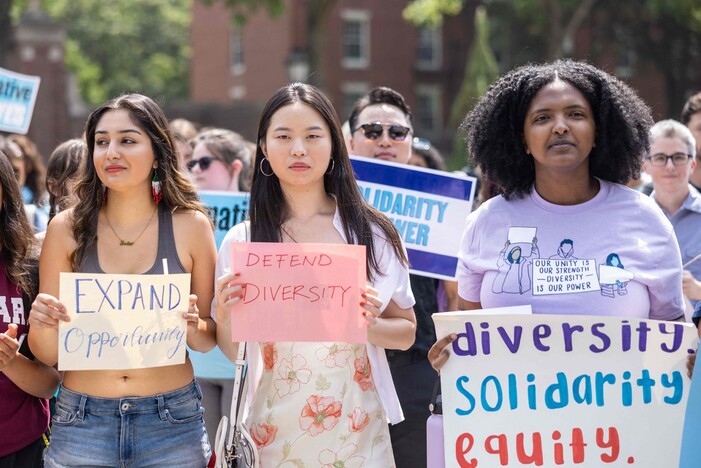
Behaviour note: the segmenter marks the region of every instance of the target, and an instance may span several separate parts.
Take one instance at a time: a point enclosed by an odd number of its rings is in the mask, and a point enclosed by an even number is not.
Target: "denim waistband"
[[[75,392],[61,385],[56,403],[78,408],[78,414],[129,414],[162,412],[167,405],[174,405],[190,400],[195,397],[202,399],[201,389],[195,380],[184,387],[169,392],[143,397],[103,398]]]

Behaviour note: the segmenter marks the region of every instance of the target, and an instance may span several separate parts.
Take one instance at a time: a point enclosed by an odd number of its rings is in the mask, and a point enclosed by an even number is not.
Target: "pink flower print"
[[[295,355],[291,361],[283,358],[278,369],[278,373],[281,378],[275,379],[274,384],[277,394],[281,398],[299,391],[302,383],[306,384],[310,381],[312,374],[311,370],[306,367],[306,359],[301,355]]]
[[[372,376],[369,361],[366,355],[360,358],[355,359],[354,363],[355,371],[353,378],[353,380],[359,384],[360,388],[364,391],[370,390],[374,388],[374,384],[372,380]]]
[[[273,369],[274,365],[277,361],[278,356],[278,352],[275,343],[265,343],[263,347],[264,367],[266,371],[270,371]]]
[[[351,432],[360,432],[369,424],[370,420],[368,414],[360,408],[356,407],[348,416],[349,420],[349,428]]]
[[[354,444],[350,444],[343,447],[337,452],[327,449],[322,450],[319,454],[318,460],[322,464],[322,468],[335,468],[339,467],[348,468],[360,468],[364,463],[365,457],[355,455],[358,447]]]
[[[324,361],[326,367],[331,368],[337,367],[341,368],[345,366],[351,357],[351,351],[349,348],[340,346],[337,344],[333,344],[330,346],[324,345],[316,350],[316,356],[320,361]]]
[[[250,429],[250,434],[256,446],[256,447],[260,448],[270,444],[275,438],[276,434],[278,430],[278,427],[270,424],[262,423],[264,424],[257,424],[253,425]]]
[[[300,417],[300,426],[303,430],[308,431],[311,436],[315,436],[327,430],[331,430],[338,422],[342,414],[342,405],[340,401],[336,401],[331,397],[325,397],[317,395],[313,395],[306,399],[307,403],[303,408]]]

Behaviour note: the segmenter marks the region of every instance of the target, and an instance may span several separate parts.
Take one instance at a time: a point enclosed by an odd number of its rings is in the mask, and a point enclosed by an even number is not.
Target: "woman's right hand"
[[[70,322],[70,317],[67,313],[65,306],[55,297],[45,293],[39,293],[36,297],[33,303],[29,317],[29,323],[30,327],[49,329],[58,329],[58,321]]]
[[[222,307],[222,309],[227,311],[244,297],[246,284],[241,282],[240,279],[241,274],[237,272],[234,273],[230,272],[221,276],[216,280],[215,287],[215,293],[217,300],[217,308]]]
[[[440,374],[440,370],[447,361],[450,355],[450,352],[448,347],[457,337],[457,335],[453,333],[437,341],[431,348],[428,353],[428,359],[434,369]]]

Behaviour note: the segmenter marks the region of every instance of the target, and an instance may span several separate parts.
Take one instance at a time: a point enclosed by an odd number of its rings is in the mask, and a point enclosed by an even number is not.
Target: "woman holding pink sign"
[[[80,201],[75,207],[58,213],[50,224],[43,246],[40,264],[40,293],[32,306],[29,339],[36,356],[51,367],[58,363],[59,321],[72,322],[65,305],[59,301],[60,273],[67,272],[151,275],[149,274],[190,273],[189,309],[179,311],[187,323],[187,345],[198,351],[207,351],[215,345],[215,328],[209,315],[213,286],[212,274],[216,256],[211,224],[200,203],[194,186],[179,173],[174,139],[165,116],[156,103],[146,96],[132,94],[119,97],[91,112],[85,127],[88,157],[75,189]],[[66,370],[52,421],[52,440],[44,461],[46,467],[80,466],[103,467],[127,466],[173,466],[206,467],[211,453],[204,424],[200,389],[194,380],[191,362],[186,358],[183,364],[120,370]],[[108,290],[103,290],[104,301],[109,301]]]
[[[251,194],[251,220],[233,227],[222,243],[216,266],[216,294],[212,305],[218,324],[217,339],[220,347],[234,362],[239,346],[231,341],[231,327],[236,325],[236,312],[229,309],[243,298],[246,271],[231,271],[231,248],[235,242],[354,244],[367,246],[366,270],[372,285],[362,295],[363,315],[367,322],[367,345],[338,342],[273,342],[248,344],[252,388],[249,392],[247,426],[258,449],[262,466],[276,466],[285,462],[308,466],[344,464],[348,466],[391,467],[394,463],[387,422],[398,423],[403,418],[383,349],[407,349],[413,343],[415,331],[414,298],[410,288],[406,254],[401,239],[389,219],[363,201],[355,180],[336,113],[327,98],[317,89],[308,85],[296,83],[282,88],[268,101],[260,120]]]
[[[513,70],[492,85],[464,122],[470,154],[488,179],[500,186],[503,194],[488,201],[469,216],[459,253],[458,275],[459,309],[466,310],[531,304],[534,314],[578,314],[674,320],[683,319],[684,307],[681,286],[681,259],[673,228],[653,200],[623,185],[639,176],[643,158],[649,151],[649,129],[653,122],[647,105],[622,81],[586,63],[567,60],[539,65],[529,65]],[[528,252],[529,266],[518,279],[520,288],[491,288],[506,269],[501,259],[504,245]],[[433,346],[428,355],[435,369],[440,369],[450,355],[448,346],[455,338],[447,335]]]

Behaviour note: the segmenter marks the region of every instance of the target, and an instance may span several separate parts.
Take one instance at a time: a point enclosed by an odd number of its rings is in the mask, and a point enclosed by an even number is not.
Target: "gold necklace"
[[[151,216],[146,224],[144,228],[134,241],[127,241],[122,239],[117,233],[111,224],[106,211],[105,214],[105,218],[108,225],[111,230],[114,234],[120,241],[120,246],[133,246],[135,242],[137,242],[144,233],[150,224],[157,210],[157,205]]]

